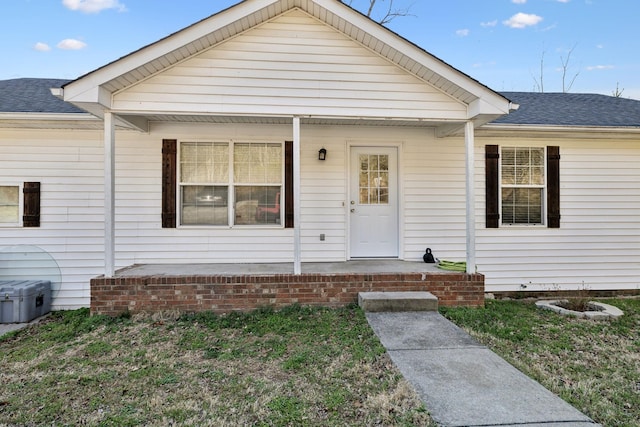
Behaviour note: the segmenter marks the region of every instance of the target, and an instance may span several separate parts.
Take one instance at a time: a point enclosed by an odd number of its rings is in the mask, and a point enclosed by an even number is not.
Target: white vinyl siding
[[[104,272],[104,232],[103,163],[101,131],[82,131],[22,130],[0,129],[0,181],[21,182],[34,181],[41,182],[41,226],[33,228],[13,227],[0,227],[0,249],[3,259],[34,250],[39,250],[50,255],[60,269],[62,283],[53,283],[53,309],[76,308],[89,305],[89,279]],[[51,270],[45,264],[29,270],[35,279],[45,278],[42,269]],[[14,276],[17,271],[10,270]],[[9,270],[13,267],[5,265]]]
[[[571,138],[567,135],[543,138],[545,145],[559,145],[561,154],[560,167],[560,209],[562,225],[560,229],[520,227],[495,229],[477,228],[477,262],[479,271],[485,274],[487,291],[579,289],[583,287],[594,290],[611,289],[637,289],[640,284],[640,171],[637,167],[640,162],[640,147],[636,141],[599,134],[598,139],[591,135],[574,132]],[[477,174],[477,203],[484,203],[484,174]],[[523,137],[515,138],[519,147],[539,146],[541,139]],[[482,157],[482,151],[476,151],[476,158]]]
[[[193,57],[115,95],[112,108],[122,111],[214,113],[225,115],[260,114],[268,116],[313,115],[336,117],[389,117],[441,119],[466,119],[466,106],[405,71],[344,35],[300,11],[291,11]]]
[[[537,290],[585,286],[594,289],[634,289],[638,287],[640,247],[640,150],[635,140],[548,138],[544,144],[561,145],[561,229],[530,227],[484,228],[484,145],[496,139],[479,136],[476,140],[476,185],[477,255],[478,271],[485,275],[487,291]],[[401,202],[400,256],[405,260],[419,262],[427,246],[441,259],[465,260],[465,154],[463,138],[435,138],[433,130],[413,128],[338,126],[301,126],[301,217],[297,219],[302,233],[302,262],[346,260],[348,251],[348,147],[354,144],[391,145],[399,147],[400,162],[399,179]],[[291,137],[291,126],[259,125],[153,124],[149,134],[118,132],[116,136],[116,268],[121,268],[138,263],[212,263],[293,262],[293,229],[246,226],[233,229],[205,227],[166,229],[161,228],[161,139],[200,140],[214,136],[216,140],[285,141]],[[41,228],[28,229],[15,227],[0,228],[1,246],[34,245],[49,253],[60,266],[63,285],[54,302],[55,309],[89,306],[89,280],[104,273],[104,216],[102,131],[9,131],[0,131],[0,167],[3,179],[14,182],[41,181]],[[540,139],[516,138],[511,134],[503,136],[512,146],[538,146]],[[327,148],[327,161],[318,161],[318,148]]]

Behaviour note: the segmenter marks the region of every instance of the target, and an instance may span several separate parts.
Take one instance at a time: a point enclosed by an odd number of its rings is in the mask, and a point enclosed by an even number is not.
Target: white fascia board
[[[455,85],[473,94],[479,98],[486,99],[489,103],[499,106],[505,103],[510,104],[506,98],[436,57],[390,30],[375,22],[356,11],[335,0],[313,0],[318,5],[339,16],[357,26],[377,39],[421,64],[449,81]]]
[[[524,136],[540,135],[547,138],[553,134],[560,135],[564,135],[568,134],[585,138],[591,137],[598,138],[606,137],[608,135],[616,135],[616,138],[633,139],[638,139],[640,136],[640,127],[613,127],[591,126],[567,126],[526,124],[521,125],[515,124],[497,124],[489,123],[484,125],[476,131],[478,136],[498,136],[507,134],[511,136],[521,135]]]
[[[94,115],[87,113],[31,113],[27,112],[23,113],[19,112],[11,113],[0,113],[0,121],[5,120],[15,120],[38,121],[99,121]]]
[[[110,108],[112,98],[111,93],[98,85],[84,85],[73,86],[72,82],[70,86],[66,86],[62,91],[62,99],[67,102],[74,104],[84,109],[81,105],[85,103],[96,103],[105,108]]]
[[[514,124],[507,124],[491,123],[483,126],[483,129],[517,130],[544,131],[561,131],[572,132],[583,131],[587,132],[622,133],[640,133],[640,127],[618,127],[596,126],[566,126],[556,125]]]
[[[100,102],[100,93],[96,92],[96,88],[105,83],[141,66],[165,55],[217,30],[233,23],[272,4],[279,2],[281,0],[248,0],[231,7],[164,38],[98,69],[64,86],[64,100],[70,102]]]
[[[516,110],[519,106],[513,104],[504,98],[496,100],[492,99],[488,100],[484,98],[480,98],[470,103],[467,109],[468,119],[472,119],[481,115],[498,116],[494,118],[508,114],[512,111]],[[489,102],[491,101],[499,101],[497,102]]]

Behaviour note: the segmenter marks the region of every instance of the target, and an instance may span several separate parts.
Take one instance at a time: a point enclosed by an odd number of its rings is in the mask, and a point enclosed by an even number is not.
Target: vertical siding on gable
[[[114,109],[135,111],[212,112],[224,114],[308,115],[366,117],[381,117],[448,118],[464,119],[467,110],[464,106],[333,29],[299,11],[292,11],[212,48],[114,96]]]

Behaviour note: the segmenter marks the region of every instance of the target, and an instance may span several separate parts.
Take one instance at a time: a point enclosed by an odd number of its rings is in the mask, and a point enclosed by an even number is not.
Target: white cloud
[[[494,21],[482,22],[479,24],[483,27],[494,27],[496,26],[498,22],[497,20],[492,20]]]
[[[470,31],[469,29],[461,29],[456,31],[456,35],[460,36],[461,37],[465,37],[469,35]]]
[[[588,66],[585,68],[589,71],[606,70],[612,69],[616,68],[612,65],[598,65],[594,66]]]
[[[519,4],[525,4],[527,0],[512,0],[512,3]]]
[[[558,2],[563,3],[568,3],[571,1],[569,0],[557,0]]]
[[[48,44],[41,42],[37,42],[34,46],[33,48],[37,51],[44,52],[50,51],[51,49],[51,48]]]
[[[596,47],[598,49],[602,49],[604,48],[604,44],[597,44]]]
[[[517,13],[508,20],[503,21],[504,25],[513,28],[521,29],[530,26],[536,25],[544,19],[537,15],[533,14]]]
[[[480,68],[491,67],[496,65],[496,62],[494,61],[484,63],[480,62],[472,64],[472,67],[475,68]]]
[[[103,10],[110,9],[116,9],[121,12],[127,11],[125,5],[120,3],[119,0],[62,0],[63,5],[69,9],[75,11],[80,11],[86,13],[98,13]]]
[[[56,45],[59,49],[68,50],[80,50],[86,47],[88,45],[87,44],[79,40],[73,39],[65,39],[60,42]]]

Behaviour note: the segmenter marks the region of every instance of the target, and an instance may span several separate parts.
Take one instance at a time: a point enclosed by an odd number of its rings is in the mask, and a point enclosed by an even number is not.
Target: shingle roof
[[[16,79],[0,81],[0,112],[21,113],[86,113],[86,112],[52,95],[50,91],[51,88],[58,88],[69,81],[61,79],[20,78]]]
[[[595,94],[557,93],[515,92],[501,92],[501,94],[513,102],[520,105],[518,110],[491,122],[495,124],[542,125],[557,126],[614,127],[640,127],[640,101],[631,99]]]
[[[496,124],[540,125],[559,126],[630,127],[640,127],[640,101],[596,94],[517,92],[500,92],[504,96],[521,107],[516,111],[491,123]],[[0,81],[0,112],[51,113],[87,113],[82,110],[52,95],[49,89],[60,87],[70,80],[59,79],[20,78],[16,79]]]

